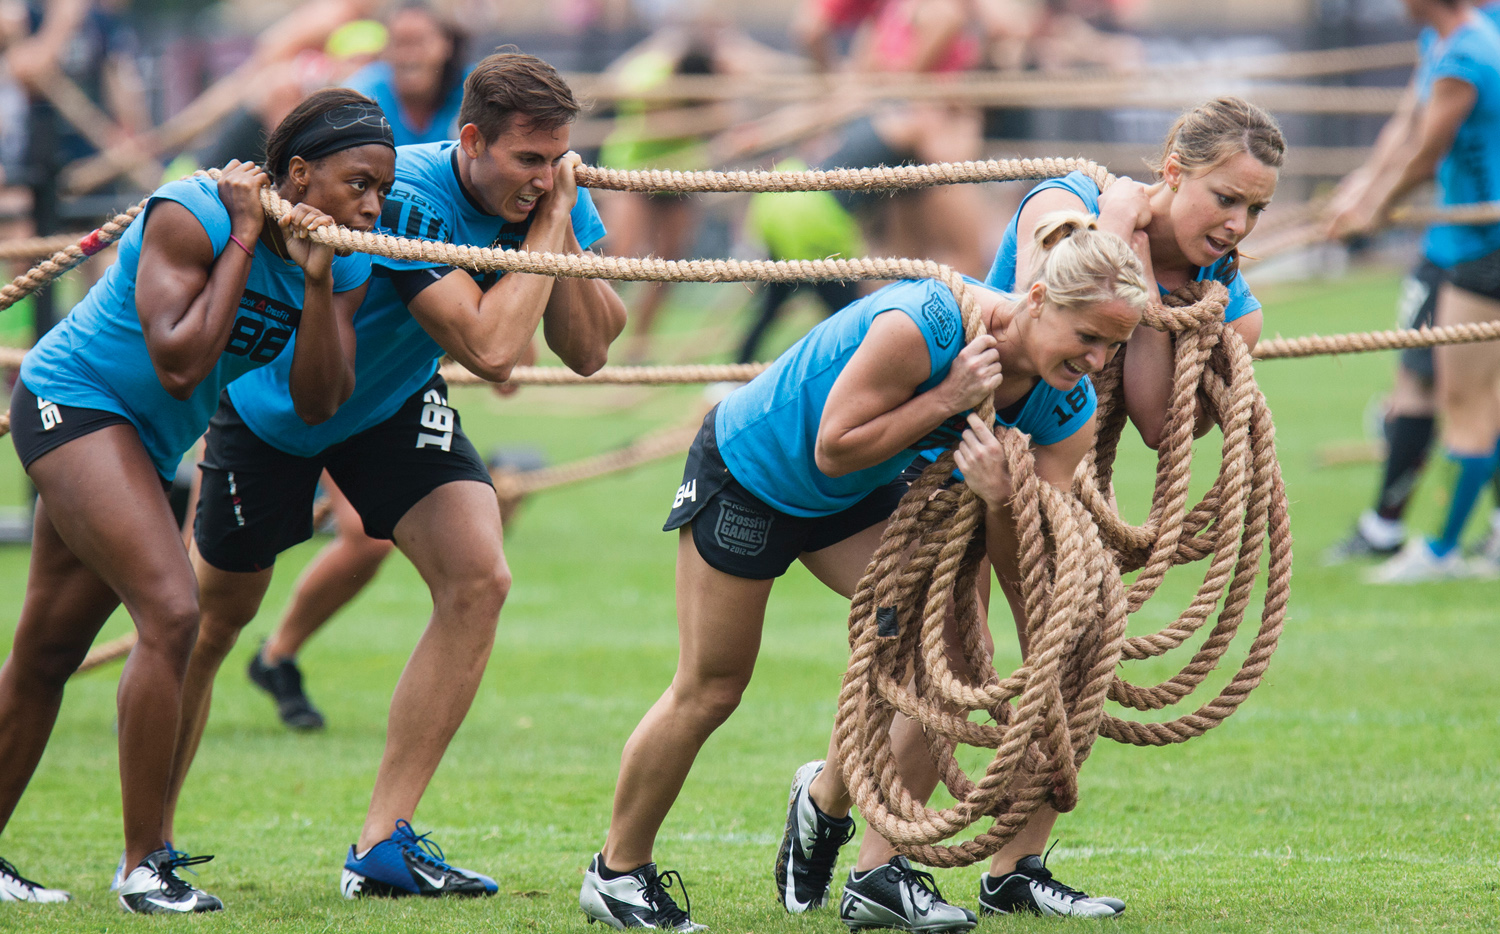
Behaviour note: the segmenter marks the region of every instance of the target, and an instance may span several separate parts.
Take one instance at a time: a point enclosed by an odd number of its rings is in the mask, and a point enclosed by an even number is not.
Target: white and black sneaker
[[[175,875],[177,869],[208,862],[213,859],[212,855],[193,857],[169,848],[163,848],[151,853],[126,876],[119,888],[119,903],[129,912],[147,914],[185,914],[223,910],[223,904],[220,899],[193,886]]]
[[[1120,899],[1105,897],[1091,897],[1054,879],[1044,860],[1036,855],[1027,855],[1018,862],[1015,870],[997,879],[986,873],[981,876],[979,902],[981,914],[996,914],[1027,913],[1040,915],[1105,918],[1119,916],[1125,909],[1125,903]]]
[[[977,917],[972,911],[945,902],[931,874],[915,869],[904,856],[895,856],[888,863],[863,873],[851,872],[845,884],[839,910],[840,918],[852,932],[870,928],[889,928],[912,932],[967,932],[977,925]]]
[[[579,904],[591,924],[598,920],[616,929],[648,928],[688,932],[705,930],[708,926],[692,922],[690,915],[691,904],[680,874],[674,871],[659,874],[654,861],[628,873],[616,874],[606,868],[601,854],[595,854],[585,874],[579,897]],[[675,883],[684,900],[684,907],[679,907],[667,891]]]
[[[796,773],[791,786],[784,835],[774,868],[775,879],[782,903],[788,912],[799,913],[822,906],[826,903],[840,848],[854,836],[855,823],[851,816],[836,820],[824,814],[811,799],[808,788],[824,767],[822,759],[804,764]]]
[[[67,902],[72,896],[64,890],[47,888],[41,884],[26,878],[7,860],[0,858],[0,902],[9,901],[22,901],[44,903]]]

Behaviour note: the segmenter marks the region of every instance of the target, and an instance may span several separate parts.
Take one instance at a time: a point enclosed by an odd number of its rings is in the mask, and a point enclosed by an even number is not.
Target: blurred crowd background
[[[459,0],[407,3],[352,0],[190,2],[186,0],[0,0],[0,239],[87,229],[169,176],[258,154],[262,133],[316,87],[346,83],[378,99],[391,115],[400,143],[450,136],[466,67],[501,44],[539,55],[566,73],[589,106],[572,139],[586,161],[622,168],[679,168],[864,165],[1037,155],[1084,155],[1138,178],[1177,111],[1209,96],[1275,87],[1277,77],[1230,66],[1263,56],[1407,40],[1416,34],[1399,0],[1028,0],[772,0],[731,6],[695,0]],[[932,257],[981,277],[1022,187],[961,186],[862,200],[821,195],[688,199],[606,194],[600,201],[612,234],[603,248],[624,255],[766,255],[786,259],[858,252]],[[1333,96],[1311,104],[1264,101],[1283,123],[1292,149],[1277,201],[1300,202],[1360,164],[1391,107],[1364,97],[1344,109]],[[1385,68],[1287,74],[1299,94],[1390,88],[1392,96],[1410,75],[1410,56]],[[649,285],[630,294],[632,324],[624,362],[651,359],[649,333],[667,290]],[[864,75],[890,92],[884,99],[818,90],[817,75]],[[3,327],[44,330],[66,306],[45,293]],[[760,320],[767,325],[794,290],[766,290]],[[816,298],[835,308],[849,296],[829,285]],[[747,334],[740,358],[754,359],[762,327]],[[967,97],[932,91],[957,84],[973,90]],[[1079,76],[1120,80],[1078,86]]]

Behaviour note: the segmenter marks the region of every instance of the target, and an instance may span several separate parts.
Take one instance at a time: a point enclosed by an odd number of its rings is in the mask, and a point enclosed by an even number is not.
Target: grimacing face
[[[288,179],[303,191],[298,199],[331,216],[336,223],[351,229],[365,231],[373,230],[378,224],[384,200],[394,181],[395,152],[391,148],[376,143],[340,151],[309,162],[295,155],[288,169]]]
[[[1055,388],[1066,391],[1075,388],[1083,376],[1100,372],[1130,337],[1141,320],[1141,313],[1121,298],[1092,304],[1081,310],[1066,309],[1046,300],[1044,287],[1039,295],[1035,286],[1028,295],[1027,311],[1032,317],[1026,345],[1028,355],[1039,378]]]
[[[1169,185],[1177,185],[1170,209],[1170,218],[1177,247],[1190,262],[1199,267],[1210,266],[1237,246],[1253,229],[1275,192],[1279,172],[1247,152],[1241,152],[1208,171],[1194,172],[1182,169],[1173,159],[1164,167],[1164,176]]]
[[[471,193],[487,213],[498,216],[509,222],[523,222],[534,210],[538,199],[553,189],[555,169],[569,150],[570,124],[551,130],[538,129],[523,117],[515,117],[493,141],[485,141],[477,126],[467,123],[460,132],[460,143],[468,160],[468,181],[472,188]]]

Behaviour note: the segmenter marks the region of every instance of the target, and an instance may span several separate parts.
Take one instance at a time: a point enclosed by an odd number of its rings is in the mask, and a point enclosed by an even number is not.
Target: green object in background
[[[19,347],[29,347],[33,341],[34,314],[31,296],[27,296],[9,308],[0,312],[0,346]]]
[[[831,193],[826,191],[804,191],[800,192],[762,192],[751,196],[746,223],[748,230],[766,245],[773,260],[806,260],[833,257],[850,258],[865,255],[865,246],[858,224]],[[803,171],[808,167],[798,159],[779,162],[774,168],[783,171]]]

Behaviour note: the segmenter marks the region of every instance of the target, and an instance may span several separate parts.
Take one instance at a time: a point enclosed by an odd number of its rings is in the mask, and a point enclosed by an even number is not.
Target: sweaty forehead
[[[1248,152],[1240,152],[1226,160],[1203,176],[1204,182],[1238,195],[1250,201],[1265,201],[1273,197],[1280,172],[1276,168],[1266,165]]]

